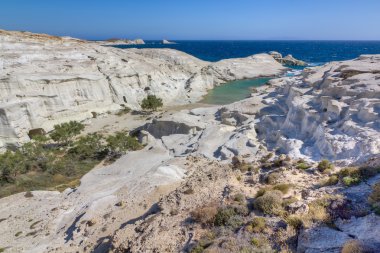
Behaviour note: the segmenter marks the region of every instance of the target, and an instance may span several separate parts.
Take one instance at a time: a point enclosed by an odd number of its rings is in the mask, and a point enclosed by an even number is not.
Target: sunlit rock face
[[[303,76],[273,80],[272,84],[279,86],[276,91],[265,99],[268,106],[262,109],[260,113],[260,122],[257,127],[260,137],[269,147],[292,155],[296,157],[303,156],[318,160],[324,158],[349,162],[361,162],[380,152],[380,55],[364,55],[354,60],[341,62],[333,62],[317,68],[305,69]]]
[[[142,99],[148,94],[153,94],[162,98],[165,105],[182,104],[198,101],[208,90],[221,83],[232,80],[276,75],[284,71],[284,67],[268,55],[262,54],[240,59],[231,59],[213,63],[206,62],[184,53],[170,49],[130,49],[126,50],[109,47],[104,47],[95,42],[89,42],[66,37],[64,38],[24,32],[0,31],[0,147],[17,144],[28,140],[28,131],[37,128],[42,128],[47,131],[51,130],[54,124],[70,120],[81,120],[92,117],[94,111],[97,114],[120,109],[121,103],[137,110]]]

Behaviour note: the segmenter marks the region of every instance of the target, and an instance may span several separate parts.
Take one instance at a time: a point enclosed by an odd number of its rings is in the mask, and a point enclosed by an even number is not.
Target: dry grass
[[[211,225],[214,223],[216,214],[218,213],[218,208],[217,204],[209,204],[211,205],[196,208],[195,210],[191,212],[191,216],[193,220],[204,225]]]
[[[341,253],[362,253],[369,252],[364,248],[366,248],[361,241],[357,240],[348,240],[343,246]]]
[[[282,197],[282,192],[277,190],[273,190],[275,191],[269,191],[264,193],[264,195],[259,197],[255,200],[254,207],[258,210],[266,214],[272,214],[276,215],[280,214],[283,210],[282,205],[283,200]]]
[[[266,227],[266,223],[265,218],[261,217],[256,217],[246,226],[246,230],[253,233],[260,233],[265,231]]]

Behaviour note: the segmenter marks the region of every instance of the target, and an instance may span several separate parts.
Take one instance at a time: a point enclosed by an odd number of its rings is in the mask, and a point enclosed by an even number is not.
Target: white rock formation
[[[284,57],[283,57],[281,53],[274,51],[269,52],[269,54],[276,60],[282,64],[289,66],[307,66],[307,63],[303,61],[295,59],[292,55],[288,55]]]
[[[101,45],[143,45],[145,44],[144,40],[140,39],[131,40],[127,39],[109,39],[111,40],[101,41],[97,41],[95,42]]]
[[[320,67],[306,69],[302,76],[273,80],[272,85],[278,86],[277,91],[267,96],[264,101],[269,105],[262,109],[259,116],[260,122],[257,126],[259,136],[269,147],[291,155],[296,158],[304,156],[316,160],[324,158],[346,162],[363,162],[380,152],[380,55],[364,55],[355,60],[340,62],[333,62]]]
[[[131,49],[125,50],[109,47],[103,47],[95,43],[69,38],[63,38],[46,35],[21,32],[0,31],[0,148],[28,140],[28,131],[35,128],[42,128],[49,131],[54,124],[70,120],[81,120],[92,117],[91,112],[102,113],[119,109],[121,104],[125,104],[132,108],[139,108],[140,101],[148,94],[154,94],[162,98],[166,105],[181,104],[197,101],[212,87],[225,81],[263,76],[272,76],[280,74],[285,68],[270,56],[265,54],[257,55],[241,59],[233,59],[212,63],[202,61],[185,53],[169,49]]]
[[[162,40],[162,44],[175,44],[177,43],[173,42],[166,40]]]

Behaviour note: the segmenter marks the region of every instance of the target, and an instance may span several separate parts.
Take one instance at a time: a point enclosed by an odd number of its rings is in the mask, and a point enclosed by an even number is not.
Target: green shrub
[[[95,133],[93,133],[79,138],[79,139],[76,143],[75,141],[74,147],[69,150],[69,153],[73,155],[78,156],[79,159],[87,159],[89,158],[100,159],[104,158],[105,154],[105,147],[102,142],[103,142],[103,136],[99,134]]]
[[[291,226],[297,230],[301,229],[302,228],[304,223],[303,219],[299,216],[295,215],[291,215],[286,218],[286,222]]]
[[[261,217],[256,217],[247,225],[246,229],[247,231],[255,233],[259,233],[264,232],[264,231],[266,228],[266,223],[265,218]]]
[[[350,186],[355,185],[360,183],[360,179],[355,177],[347,176],[345,177],[344,178],[343,176],[342,181],[345,186]]]
[[[359,168],[355,167],[347,167],[343,169],[339,172],[339,174],[341,177],[345,177],[349,176],[350,177],[358,178],[362,175],[361,174],[359,170]]]
[[[65,145],[69,143],[73,138],[81,133],[84,129],[84,125],[76,121],[70,121],[70,122],[57,125],[54,126],[54,129],[50,134],[51,139],[60,144],[64,144]]]
[[[327,160],[323,160],[319,162],[317,167],[320,172],[325,173],[334,169],[334,165]]]
[[[310,168],[311,166],[309,164],[305,163],[298,163],[296,166],[297,169],[301,170],[305,170]]]
[[[6,183],[13,183],[15,180],[17,175],[26,172],[25,166],[25,162],[24,158],[21,153],[21,152],[18,151],[14,152],[8,150],[4,154],[0,154],[0,185]]]
[[[107,147],[108,147],[111,153],[115,154],[120,155],[129,150],[137,150],[141,148],[141,145],[136,138],[131,136],[126,132],[116,132],[116,134],[112,136],[110,136],[106,139],[107,143]]]
[[[254,203],[254,207],[258,210],[266,214],[271,214],[269,215],[275,214],[279,214],[283,210],[282,205],[283,200],[282,199],[282,194],[279,190],[276,190],[267,192],[262,196],[257,198]]]
[[[159,108],[163,106],[162,99],[160,98],[158,98],[154,95],[148,95],[147,97],[142,100],[142,102],[141,106],[143,110],[151,110],[155,111]]]
[[[219,208],[217,213],[215,216],[215,218],[214,225],[219,226],[224,226],[228,225],[231,218],[237,214],[234,208],[230,207],[222,207],[224,208]]]
[[[333,175],[329,177],[327,181],[326,181],[321,185],[325,186],[329,186],[336,185],[339,181],[339,177],[337,175]]]

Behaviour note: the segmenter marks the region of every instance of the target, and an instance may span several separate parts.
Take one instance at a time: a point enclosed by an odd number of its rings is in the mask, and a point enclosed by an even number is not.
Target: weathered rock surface
[[[260,121],[257,125],[260,139],[271,148],[275,148],[294,157],[307,157],[314,160],[327,159],[347,162],[363,162],[371,157],[380,153],[380,112],[379,108],[380,100],[380,55],[367,55],[354,60],[342,62],[333,62],[320,67],[306,69],[302,76],[273,80],[271,84],[278,87],[277,91],[268,95],[264,100],[267,106],[261,110],[259,117]]]
[[[162,40],[162,44],[175,44],[177,43],[173,42],[166,40]]]
[[[185,53],[169,49],[129,49],[125,50],[109,47],[103,47],[95,43],[69,38],[65,38],[22,32],[0,31],[0,110],[0,148],[28,140],[28,131],[37,128],[42,128],[47,131],[51,130],[54,124],[70,120],[81,120],[92,117],[92,111],[98,114],[119,109],[122,103],[132,108],[139,108],[139,103],[148,94],[153,94],[161,97],[166,105],[181,104],[197,101],[211,88],[226,81],[264,76],[273,76],[281,73],[285,68],[266,53],[242,59],[233,59],[212,63],[202,61]]]
[[[110,40],[102,41],[97,41],[95,42],[101,45],[143,45],[145,44],[144,40],[140,39],[131,40],[127,39],[108,39]]]
[[[280,53],[275,51],[272,51],[268,53],[277,61],[282,64],[289,66],[307,66],[307,63],[303,61],[295,59],[292,55],[288,55],[284,57]]]

